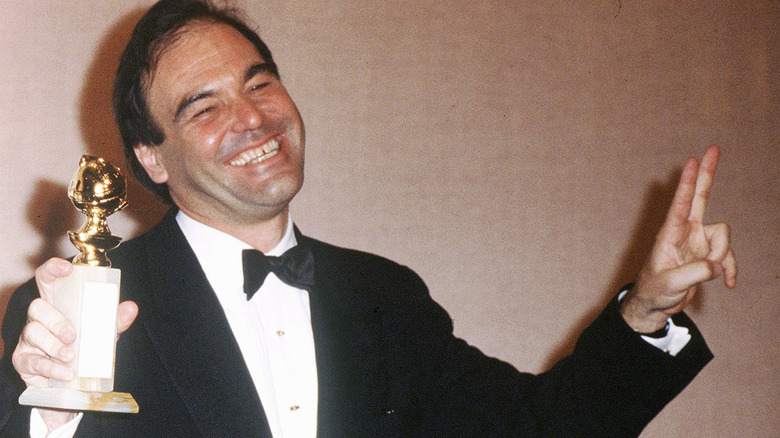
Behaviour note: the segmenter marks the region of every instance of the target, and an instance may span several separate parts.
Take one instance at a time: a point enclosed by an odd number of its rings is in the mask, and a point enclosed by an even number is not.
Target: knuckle
[[[63,318],[57,320],[52,324],[51,328],[51,332],[58,335],[58,336],[63,333],[63,332],[66,328],[68,324],[68,322]]]
[[[24,361],[24,349],[21,345],[17,345],[17,347],[13,352],[11,360],[13,365],[15,369],[20,370],[21,366]]]
[[[715,273],[715,269],[712,263],[702,263],[701,266],[702,272],[702,276],[708,279],[710,279],[714,277]]]
[[[31,359],[29,364],[31,369],[32,373],[46,377],[50,376],[50,372],[53,362],[47,358],[40,356],[36,356]]]
[[[20,339],[20,347],[24,352],[24,346],[42,351],[46,354],[51,355],[57,354],[64,344],[43,325],[37,321],[33,321],[24,327]]]
[[[37,337],[41,327],[40,323],[36,321],[32,321],[25,325],[23,329],[20,338],[20,343],[28,344],[32,344],[33,342]]]
[[[49,339],[45,346],[42,348],[44,352],[50,356],[57,356],[60,352],[64,345],[55,338],[51,338],[53,339]]]
[[[28,308],[28,319],[29,323],[37,323],[43,327],[48,329],[53,333],[61,333],[68,325],[68,320],[57,311],[49,302],[42,298],[37,298],[32,302]]]
[[[711,225],[711,229],[716,233],[721,235],[727,238],[730,234],[730,228],[728,224],[722,222],[720,223],[716,223]]]
[[[12,355],[12,364],[15,370],[21,375],[32,375],[38,373],[38,368],[35,364],[43,358],[40,355],[30,351],[30,349],[19,345]]]
[[[45,325],[49,324],[47,321],[51,320],[56,311],[51,303],[42,298],[35,298],[29,306],[27,311],[28,321],[37,321]]]
[[[37,267],[34,272],[34,276],[37,278],[41,277],[44,273],[45,272],[48,261],[43,264]]]
[[[34,275],[37,281],[44,281],[48,280],[51,276],[50,272],[52,265],[52,259],[49,259],[42,265],[35,269]]]
[[[33,320],[37,320],[39,316],[43,311],[43,309],[47,303],[41,298],[37,298],[32,301],[28,308],[28,318]]]

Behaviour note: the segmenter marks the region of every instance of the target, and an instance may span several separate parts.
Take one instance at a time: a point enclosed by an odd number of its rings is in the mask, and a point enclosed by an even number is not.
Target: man
[[[701,221],[718,158],[718,148],[709,148],[701,162],[687,161],[670,211],[649,260],[634,285],[615,299],[582,335],[573,354],[539,377],[519,372],[507,364],[488,357],[453,336],[450,318],[430,297],[421,279],[408,269],[376,256],[333,247],[301,235],[292,225],[288,205],[303,184],[304,128],[299,113],[281,82],[270,52],[256,34],[228,13],[198,1],[161,0],[140,20],[119,64],[114,96],[116,118],[134,175],[174,207],[156,228],[113,251],[111,259],[123,274],[115,389],[132,393],[141,407],[138,415],[79,413],[23,408],[14,402],[25,385],[46,385],[49,377],[68,381],[73,373],[59,362],[72,360],[73,327],[50,305],[53,279],[66,275],[72,267],[64,260],[52,259],[36,270],[36,278],[14,293],[2,329],[7,348],[2,367],[0,432],[8,435],[51,432],[65,436],[325,436],[634,436],[681,390],[712,357],[696,327],[680,312],[692,298],[696,284],[722,275],[729,288],[736,285],[736,265],[725,224],[703,225]],[[250,285],[252,249],[271,255],[296,254],[308,277],[289,281],[284,271],[274,270],[262,284]]]

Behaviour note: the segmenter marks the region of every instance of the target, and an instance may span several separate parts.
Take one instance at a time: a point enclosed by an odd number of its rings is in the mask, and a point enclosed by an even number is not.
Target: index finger
[[[697,177],[695,191],[691,206],[689,219],[702,223],[708,197],[711,189],[714,176],[717,166],[720,152],[718,147],[713,145],[708,148],[702,158]]]
[[[28,308],[28,321],[35,321],[39,323],[64,343],[69,344],[75,341],[76,333],[70,321],[49,302],[40,298],[33,301]]]
[[[691,205],[694,197],[698,168],[698,161],[694,158],[689,158],[686,162],[684,167],[663,227],[661,234],[667,237],[672,237],[676,240],[676,235],[679,231],[687,222],[691,213]],[[675,233],[671,236],[667,236],[671,233]]]
[[[48,260],[42,265],[35,270],[35,280],[41,297],[50,302],[53,302],[54,279],[65,277],[71,273],[73,269],[73,265],[66,260],[54,257]]]

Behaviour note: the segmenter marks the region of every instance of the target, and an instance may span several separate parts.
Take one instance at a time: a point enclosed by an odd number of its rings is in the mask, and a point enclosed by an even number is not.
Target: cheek
[[[216,133],[213,133],[206,136],[205,136],[203,144],[209,149],[207,150],[215,150],[217,149],[220,143],[221,135],[217,135]]]
[[[182,152],[186,154],[203,155],[213,154],[219,147],[224,135],[223,125],[220,120],[215,119],[205,123],[201,124],[185,132],[181,144],[189,150]]]
[[[259,105],[265,107],[266,110],[276,114],[287,119],[292,119],[300,123],[300,116],[297,107],[292,99],[284,88],[279,89],[273,96],[267,97],[260,102],[258,102]]]

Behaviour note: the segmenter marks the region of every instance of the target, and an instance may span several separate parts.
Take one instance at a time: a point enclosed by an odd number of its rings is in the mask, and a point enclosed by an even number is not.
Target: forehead
[[[150,91],[160,86],[166,88],[174,86],[178,88],[192,86],[200,78],[237,69],[236,74],[243,74],[248,67],[264,60],[251,42],[232,26],[217,22],[196,21],[186,25],[164,42],[155,57],[155,62],[145,81],[146,89]]]

